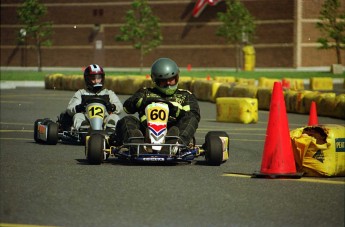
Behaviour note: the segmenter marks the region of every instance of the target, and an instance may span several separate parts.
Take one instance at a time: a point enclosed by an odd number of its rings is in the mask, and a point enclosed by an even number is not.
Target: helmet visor
[[[164,88],[171,86],[174,86],[178,84],[178,75],[175,76],[170,78],[165,79],[161,79],[157,80],[156,81],[157,86]]]
[[[90,79],[93,80],[101,79],[104,77],[100,74],[95,74],[97,75],[90,75]]]

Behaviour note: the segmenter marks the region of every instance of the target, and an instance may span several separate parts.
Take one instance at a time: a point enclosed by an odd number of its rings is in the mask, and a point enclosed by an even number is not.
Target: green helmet
[[[174,94],[177,89],[178,85],[179,75],[180,70],[176,63],[172,60],[168,58],[158,58],[153,64],[151,68],[151,78],[153,82],[155,87],[161,92],[167,95],[171,95]],[[163,87],[159,86],[159,81],[162,80],[166,80],[174,77],[176,77],[176,84],[172,86],[167,86]]]

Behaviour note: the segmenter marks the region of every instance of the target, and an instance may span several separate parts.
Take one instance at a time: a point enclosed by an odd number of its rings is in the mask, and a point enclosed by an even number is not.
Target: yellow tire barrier
[[[273,86],[275,82],[282,82],[278,79],[272,79],[264,77],[260,77],[258,81],[258,86],[260,87],[273,89]]]
[[[318,115],[325,116],[335,110],[335,100],[336,94],[334,93],[321,93],[321,94],[317,96],[315,100],[316,102],[317,111]]]
[[[74,90],[73,83],[74,75],[65,75],[62,79],[62,89],[65,90]]]
[[[255,85],[256,81],[255,79],[241,78],[236,78],[236,83],[239,85],[253,85],[253,86]]]
[[[222,83],[232,83],[236,82],[236,78],[231,76],[232,77],[222,76],[215,76],[214,79],[214,81]]]
[[[317,106],[318,114],[321,114],[323,110],[320,109],[323,108],[320,104],[317,104],[325,97],[335,97],[335,94],[333,93],[323,93],[316,91],[310,91],[306,93],[305,92],[303,99],[303,112],[300,113],[304,113],[308,114],[309,113],[312,101],[315,101]],[[329,111],[331,111],[330,109]]]
[[[329,116],[337,118],[344,119],[345,121],[345,94],[339,94],[341,95],[337,95],[335,99],[335,105],[334,103],[335,108],[334,111],[331,112]]]
[[[119,94],[130,95],[139,89],[135,89],[138,87],[137,84],[138,83],[134,84],[135,78],[135,76],[113,76],[111,80],[111,84],[109,85],[109,89],[113,90],[115,93]],[[109,81],[106,81],[105,83],[107,87],[108,86],[107,83]]]
[[[222,83],[217,82],[213,82],[212,84],[211,97],[210,101],[213,102],[215,102],[217,97],[217,92],[219,88]]]
[[[288,90],[284,91],[284,97],[286,105],[286,108],[287,112],[304,114],[309,113],[309,109],[312,101],[319,95],[319,92],[311,91],[303,91]]]
[[[238,82],[234,83],[220,83],[215,80],[197,79],[190,77],[181,77],[179,83],[179,88],[189,90],[196,96],[198,100],[216,102],[217,98],[228,97],[254,98],[257,99],[258,109],[263,110],[269,110],[272,92],[272,88],[258,87],[251,85],[243,85]],[[327,93],[323,93],[318,91],[310,91],[302,89],[303,80],[289,79],[290,89],[284,90],[284,96],[287,112],[305,114],[309,114],[311,104],[314,100],[317,105],[317,111],[319,115],[345,119],[345,94],[337,95],[331,92]],[[152,87],[153,84],[150,78],[141,75],[139,76],[107,76],[105,83],[105,87],[112,90],[119,95],[129,95],[133,94],[139,89],[143,87]],[[69,90],[77,90],[85,87],[84,79],[82,75],[66,75],[57,73],[45,76],[44,80],[46,89]],[[242,79],[249,83],[252,79]],[[273,81],[270,80],[266,85]]]
[[[119,82],[121,81],[127,76],[110,76],[106,78],[105,85],[106,88],[114,91],[115,93],[120,94],[121,89],[121,85],[123,85],[124,84]]]
[[[77,90],[85,88],[85,86],[84,77],[81,75],[73,75],[72,78],[72,90],[77,91]]]
[[[119,80],[120,84],[121,84],[119,94],[133,95],[131,94],[133,94],[141,88],[143,87],[142,85],[146,79],[144,77],[134,76],[136,77],[130,76],[127,77]]]
[[[270,104],[272,93],[272,89],[266,88],[258,88],[257,93],[258,104],[258,108],[261,110],[269,110],[270,108]]]
[[[45,77],[45,85],[46,89],[54,89],[61,90],[62,88],[62,80],[64,76],[63,74],[51,74]]]
[[[288,78],[283,78],[282,83],[288,83],[288,88],[292,90],[304,90],[305,86],[304,88],[304,79],[300,79]]]
[[[222,97],[230,97],[230,91],[232,86],[234,86],[233,84],[225,83],[221,83],[218,88],[216,92],[215,98]]]
[[[191,87],[193,82],[193,78],[191,77],[180,76],[179,80],[179,84],[178,86],[180,89],[191,90]]]
[[[51,83],[52,77],[52,76],[50,73],[48,76],[47,74],[44,78],[45,85],[45,89],[53,89],[52,82]]]
[[[291,113],[296,112],[297,106],[296,104],[298,100],[297,98],[299,97],[299,92],[294,90],[288,90],[284,92],[284,96],[286,107],[286,111]]]
[[[249,86],[240,85],[236,85],[231,88],[229,96],[232,97],[240,97],[255,98],[257,97],[257,93],[258,89],[256,86],[252,86],[248,85]]]
[[[62,81],[62,88],[60,89],[65,90],[72,90],[72,78],[71,80],[70,75],[64,75],[62,78],[61,83]]]
[[[146,79],[142,80],[142,87],[153,87],[154,85],[151,79],[149,78],[144,78]]]
[[[212,92],[213,82],[205,80],[195,80],[192,86],[192,88],[191,92],[195,95],[198,100],[205,101],[212,101]]]
[[[254,123],[258,122],[258,99],[246,98],[221,97],[223,98],[217,98],[216,101],[217,115],[216,120],[222,122],[245,123],[243,124]]]
[[[290,112],[292,112],[304,114],[309,113],[311,102],[321,93],[314,91],[310,91],[306,90],[304,91],[290,92],[292,91],[287,92],[287,96],[286,96],[285,100],[288,100],[288,106],[290,109],[289,113]]]
[[[313,90],[321,90],[326,91],[333,90],[333,79],[330,77],[313,77],[311,78],[310,79],[310,89]]]

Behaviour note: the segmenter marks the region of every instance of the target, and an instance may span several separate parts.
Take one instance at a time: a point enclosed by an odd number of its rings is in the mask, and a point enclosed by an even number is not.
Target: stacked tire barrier
[[[223,97],[216,98],[217,115],[216,120],[222,122],[227,122],[242,123],[246,124],[251,123],[258,123],[258,99],[248,98]]]
[[[262,110],[269,110],[272,93],[273,83],[278,79],[259,78],[257,85],[254,79],[237,78],[231,77],[215,77],[215,79],[204,79],[188,77],[180,77],[179,88],[190,90],[196,96],[198,100],[203,101],[213,102],[219,105],[223,102],[229,106],[232,102],[243,109],[239,103],[249,101],[245,99],[238,99],[241,101],[232,101],[228,99],[217,99],[222,97],[245,98],[257,100],[257,105],[252,105],[254,115],[255,115],[255,108]],[[310,106],[312,101],[316,101],[318,115],[331,117],[345,119],[345,94],[337,94],[332,92],[333,88],[332,78],[320,77],[310,78],[310,84],[311,90],[304,90],[304,84],[302,79],[294,79],[284,78],[282,82],[284,89],[284,95],[287,112],[305,114],[309,114]],[[119,95],[130,95],[136,92],[139,88],[153,86],[150,77],[141,75],[123,76],[110,76],[106,77],[105,87],[112,90]],[[79,75],[50,74],[45,77],[45,89],[70,90],[75,91],[84,87],[84,83],[83,76]],[[254,116],[252,120],[245,120],[245,122],[253,123],[257,122]],[[228,115],[231,118],[230,114],[218,113],[222,116]],[[237,121],[244,123],[243,118]]]

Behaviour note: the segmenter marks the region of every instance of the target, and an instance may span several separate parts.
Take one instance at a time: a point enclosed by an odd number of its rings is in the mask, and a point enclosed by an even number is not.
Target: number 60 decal
[[[166,123],[168,119],[169,109],[167,105],[166,104],[156,103],[152,103],[146,107],[146,112],[147,120],[150,122],[162,123]]]
[[[162,121],[165,121],[166,117],[166,111],[162,109],[153,109],[150,114],[151,121],[152,120],[156,120],[158,119]]]

